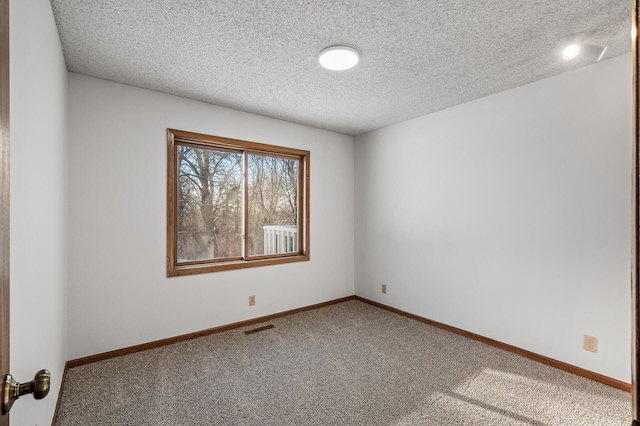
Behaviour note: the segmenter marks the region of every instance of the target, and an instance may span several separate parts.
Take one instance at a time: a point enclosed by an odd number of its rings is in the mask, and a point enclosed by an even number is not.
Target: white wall
[[[21,382],[32,380],[35,372],[45,367],[52,372],[51,392],[43,401],[37,401],[30,396],[25,396],[15,403],[11,412],[11,425],[45,425],[51,423],[66,358],[65,292],[66,288],[66,197],[66,142],[67,74],[49,0],[10,0],[10,60],[11,192],[11,373]]]
[[[70,73],[69,80],[70,145],[69,150],[69,284],[68,309],[69,359],[76,358],[169,337],[352,295],[354,290],[354,141],[352,137],[240,112],[168,95]],[[171,278],[166,277],[166,128],[171,128],[309,150],[311,154],[311,261]],[[256,294],[256,306],[248,307],[249,294]]]
[[[621,380],[630,382],[630,220],[631,60],[628,55],[356,137],[356,294],[364,297]],[[598,354],[582,350],[583,333],[599,337]],[[388,295],[381,294],[380,283],[388,284]]]

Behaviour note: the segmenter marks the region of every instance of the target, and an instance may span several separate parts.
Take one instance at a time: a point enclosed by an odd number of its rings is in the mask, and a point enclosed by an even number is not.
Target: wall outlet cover
[[[595,352],[597,352],[597,338],[592,336],[584,335],[584,349],[588,351]]]

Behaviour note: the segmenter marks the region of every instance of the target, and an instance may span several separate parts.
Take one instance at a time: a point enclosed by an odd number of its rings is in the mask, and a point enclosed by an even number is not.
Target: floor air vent
[[[250,330],[244,331],[244,334],[247,335],[252,334],[266,330],[271,329],[275,327],[274,325],[269,325],[265,326],[257,328]]]

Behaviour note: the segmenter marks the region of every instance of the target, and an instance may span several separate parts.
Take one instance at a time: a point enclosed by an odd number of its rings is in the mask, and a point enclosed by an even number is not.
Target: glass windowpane
[[[177,261],[182,262],[231,258],[241,257],[242,235],[242,153],[224,150],[197,148],[178,144],[177,216]]]
[[[298,241],[298,187],[300,160],[257,154],[247,154],[248,189],[247,200],[248,204],[247,223],[247,255],[252,256],[299,252]]]

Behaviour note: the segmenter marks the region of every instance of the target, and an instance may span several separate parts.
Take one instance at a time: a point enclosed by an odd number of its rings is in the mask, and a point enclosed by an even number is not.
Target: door
[[[9,63],[10,59],[9,52],[9,8],[10,0],[0,0],[0,369],[0,426],[8,426],[10,422],[8,412],[13,402],[23,395],[32,393],[38,399],[44,398],[49,392],[50,375],[48,371],[44,370],[39,371],[33,381],[18,384],[9,373],[10,337],[10,231],[9,223],[10,215],[10,158],[9,154],[10,140],[10,117],[9,113],[10,105]]]

